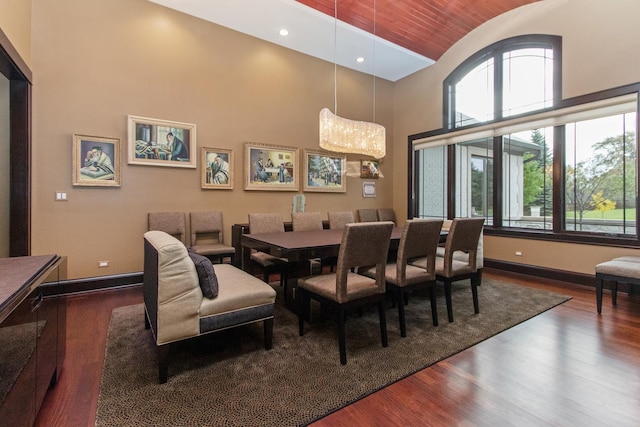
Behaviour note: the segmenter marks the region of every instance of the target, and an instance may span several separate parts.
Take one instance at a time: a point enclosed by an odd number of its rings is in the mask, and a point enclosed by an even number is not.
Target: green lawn
[[[584,219],[605,219],[620,220],[624,219],[623,214],[625,210],[621,209],[614,209],[603,213],[599,211],[594,210],[590,211],[585,211],[583,215]],[[636,216],[636,208],[630,209],[626,209],[626,220],[633,220]],[[574,211],[567,211],[566,214],[568,218],[574,216]]]

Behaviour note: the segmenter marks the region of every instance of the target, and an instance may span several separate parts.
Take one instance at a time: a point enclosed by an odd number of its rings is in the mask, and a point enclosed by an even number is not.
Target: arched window
[[[560,98],[561,72],[561,37],[544,35],[528,35],[507,39],[494,44],[473,55],[452,72],[444,82],[446,121],[443,128],[453,129],[500,120],[509,117],[553,107]]]

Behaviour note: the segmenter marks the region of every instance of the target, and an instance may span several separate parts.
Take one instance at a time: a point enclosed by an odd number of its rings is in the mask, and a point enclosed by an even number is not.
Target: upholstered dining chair
[[[343,229],[347,224],[356,222],[355,221],[353,212],[349,211],[332,212],[328,212],[329,228],[332,229]]]
[[[377,211],[377,217],[379,221],[390,221],[394,222],[395,225],[396,221],[396,218],[395,211],[391,208],[378,208]]]
[[[230,257],[232,265],[235,254],[235,247],[224,244],[223,231],[223,213],[220,211],[204,211],[202,212],[191,212],[189,216],[190,220],[191,249],[196,253],[204,256],[213,261],[221,261],[226,257]]]
[[[436,250],[438,245],[443,221],[434,219],[417,219],[407,221],[403,230],[399,243],[396,263],[387,263],[385,272],[386,290],[394,294],[398,308],[401,336],[406,338],[405,307],[405,299],[411,291],[422,288],[428,288],[430,299],[433,325],[438,326],[437,306],[435,293],[436,279],[435,263],[436,259]],[[369,277],[376,278],[377,271],[375,267],[370,267],[358,272]],[[417,258],[424,258],[425,266],[413,266],[407,262]]]
[[[378,221],[378,215],[376,209],[358,209],[357,212],[358,218],[358,222],[374,222]]]
[[[276,257],[261,251],[253,251],[250,256],[251,260],[262,268],[263,272],[263,280],[268,283],[269,281],[269,274],[274,271],[280,273],[280,285],[284,287],[286,296],[287,272],[287,267],[288,259]],[[285,232],[282,214],[278,213],[249,213],[249,233],[254,234],[260,234],[278,232]]]
[[[479,313],[479,306],[477,288],[481,277],[477,265],[477,254],[479,238],[482,232],[484,222],[484,218],[457,218],[452,221],[445,244],[444,257],[436,257],[436,279],[444,283],[448,319],[450,323],[454,321],[452,305],[451,287],[453,282],[470,279],[474,309],[475,314]],[[466,261],[457,260],[455,255],[460,252],[467,253]],[[413,265],[424,266],[427,260],[423,258],[410,263]]]
[[[329,228],[332,229],[344,229],[347,224],[351,223],[355,223],[354,215],[352,211],[339,211],[335,212],[328,212]],[[332,272],[337,262],[337,257],[332,257],[330,258],[322,260],[322,265],[329,265]]]
[[[385,301],[385,268],[393,225],[391,222],[378,222],[374,223],[352,223],[345,226],[339,251],[336,272],[302,278],[298,279],[298,289],[296,297],[298,303],[299,335],[304,336],[304,321],[308,316],[310,299],[320,301],[323,306],[336,308],[338,328],[340,361],[343,365],[347,363],[346,348],[345,316],[347,310],[370,304],[377,303],[378,309],[382,347],[388,346],[386,326]],[[375,265],[377,271],[375,279],[351,272],[352,268]]]
[[[179,240],[185,245],[187,245],[186,237],[186,226],[185,213],[181,212],[154,212],[152,213],[148,213],[148,231],[156,230],[165,232]]]
[[[310,231],[323,230],[323,221],[320,212],[292,212],[292,231]],[[311,259],[309,265],[311,275],[314,271],[322,269],[322,260],[318,258],[319,259]]]

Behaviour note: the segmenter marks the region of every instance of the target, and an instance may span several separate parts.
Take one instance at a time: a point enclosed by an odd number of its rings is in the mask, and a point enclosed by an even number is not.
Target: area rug
[[[434,327],[431,322],[431,312],[427,294],[413,294],[406,308],[407,338],[400,338],[397,310],[389,305],[387,316],[389,347],[381,347],[376,307],[347,316],[347,365],[340,366],[336,327],[331,315],[322,312],[319,306],[312,306],[312,323],[306,325],[305,336],[298,336],[297,316],[281,305],[282,295],[278,293],[272,350],[264,350],[262,323],[249,325],[185,342],[171,356],[168,384],[158,385],[156,352],[150,330],[144,330],[144,317],[142,304],[114,309],[110,323],[95,426],[297,426],[309,423],[390,384],[520,323],[569,299],[562,295],[485,278],[479,290],[480,314],[474,314],[469,282],[454,285],[453,300],[455,322],[447,322],[444,295],[440,292],[438,300],[440,326]]]

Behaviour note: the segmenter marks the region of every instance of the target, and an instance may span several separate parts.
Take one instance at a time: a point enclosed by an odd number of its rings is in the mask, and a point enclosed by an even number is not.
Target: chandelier
[[[337,116],[337,63],[335,59],[337,32],[337,0],[335,0],[334,9],[334,110],[336,114],[332,113],[328,108],[323,108],[319,115],[319,144],[321,148],[331,151],[345,153],[363,154],[379,159],[386,155],[386,131],[384,126],[371,122],[351,120]],[[376,10],[374,1],[373,38],[374,45],[373,101],[373,117],[375,122],[375,16]]]

